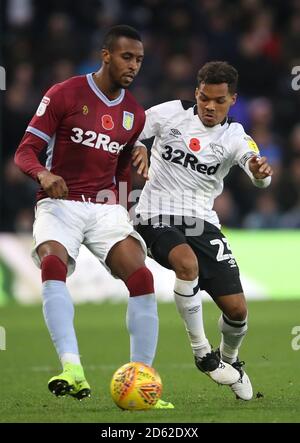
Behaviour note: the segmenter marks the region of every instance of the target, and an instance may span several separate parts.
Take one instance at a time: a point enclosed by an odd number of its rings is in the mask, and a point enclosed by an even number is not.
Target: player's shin
[[[43,285],[42,289],[43,301],[43,310],[44,318],[54,345],[63,365],[67,362],[76,364],[80,364],[79,352],[73,323],[74,317],[74,309],[72,301],[65,282],[66,278],[67,269],[64,263],[56,256],[51,255],[44,258],[42,262],[42,275]]]
[[[177,308],[184,322],[189,338],[193,352],[195,356],[201,358],[211,351],[211,348],[206,337],[204,330],[202,311],[202,301],[197,279],[190,281],[183,280],[176,278],[174,289],[174,296]]]
[[[220,348],[221,356],[224,361],[230,364],[234,363],[237,360],[238,352],[248,328],[247,323],[247,317],[241,321],[234,321],[225,316],[225,314],[221,314],[219,321],[219,328],[222,334]]]
[[[43,311],[45,320],[52,340],[58,354],[63,364],[66,362],[66,354],[68,354],[67,358],[67,362],[79,364],[80,362],[77,341],[73,324],[74,314],[74,308],[67,288],[65,283],[60,281],[46,281],[43,285]]]
[[[154,292],[153,277],[150,271],[146,267],[142,267],[132,274],[126,282],[130,295],[128,302],[127,315],[126,319],[128,331],[130,335],[130,360],[144,363],[151,366],[155,355],[158,337],[158,321],[157,306]]]

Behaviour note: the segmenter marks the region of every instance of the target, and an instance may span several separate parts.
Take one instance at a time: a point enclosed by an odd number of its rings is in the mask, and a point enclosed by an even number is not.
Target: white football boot
[[[245,362],[243,361],[239,361],[238,358],[236,362],[232,364],[232,368],[233,367],[239,372],[240,376],[237,382],[233,383],[230,387],[235,394],[237,399],[241,399],[247,401],[251,400],[253,396],[253,391],[252,387],[251,382],[248,376],[242,368],[243,365],[244,367]]]
[[[240,372],[234,366],[229,364],[222,361],[218,353],[212,351],[201,358],[195,356],[195,363],[198,369],[206,374],[215,382],[219,384],[233,386],[239,381],[240,377]]]

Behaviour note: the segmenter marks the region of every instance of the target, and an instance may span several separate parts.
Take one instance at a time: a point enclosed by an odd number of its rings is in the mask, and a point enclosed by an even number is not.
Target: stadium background
[[[7,91],[0,91],[1,108],[0,233],[0,364],[1,384],[0,422],[212,422],[299,422],[299,360],[300,342],[299,327],[300,293],[299,264],[300,234],[300,92],[292,88],[292,67],[300,65],[300,1],[222,0],[101,0],[72,1],[68,0],[0,0],[1,65],[6,68]],[[229,390],[219,388],[195,370],[185,331],[173,303],[159,303],[160,336],[155,366],[163,377],[165,399],[174,402],[177,409],[163,413],[156,411],[143,414],[124,414],[113,406],[108,389],[110,378],[115,369],[128,360],[128,336],[124,321],[126,305],[122,303],[82,304],[76,314],[76,327],[86,374],[94,393],[90,402],[83,405],[70,399],[59,401],[48,394],[47,381],[58,369],[58,361],[42,317],[40,304],[40,277],[29,256],[36,185],[15,168],[12,158],[29,120],[39,104],[40,98],[50,85],[71,76],[98,70],[100,44],[103,34],[109,26],[121,23],[131,24],[140,30],[144,41],[146,57],[142,69],[131,90],[145,107],[176,98],[192,99],[197,70],[206,61],[215,59],[228,60],[238,68],[240,75],[239,100],[231,112],[260,145],[262,153],[267,155],[275,171],[271,187],[265,190],[255,189],[242,171],[235,167],[226,181],[225,191],[215,204],[242,272],[243,283],[247,297],[269,299],[249,302],[249,332],[241,353],[254,386],[255,399],[247,404],[236,402]],[[74,301],[126,300],[126,287],[105,273],[95,259],[82,247],[77,270],[68,282]],[[159,300],[172,300],[173,274],[151,262]],[[204,305],[205,329],[212,344],[218,345],[219,335],[216,325],[219,313],[213,302]],[[7,335],[6,352],[1,352],[5,348],[3,329]],[[142,186],[135,176],[135,187]]]
[[[300,284],[297,275],[300,217],[300,123],[299,119],[300,93],[292,88],[292,67],[300,65],[300,1],[238,0],[234,1],[208,0],[196,1],[136,0],[90,0],[74,2],[70,0],[5,0],[2,4],[2,62],[7,74],[7,90],[1,93],[1,152],[0,231],[1,235],[0,258],[0,299],[3,305],[11,296],[26,301],[39,299],[39,277],[28,256],[33,219],[36,184],[21,173],[13,164],[13,156],[30,118],[34,113],[44,92],[54,83],[62,81],[68,77],[98,70],[100,63],[100,43],[107,28],[117,23],[126,23],[135,27],[141,32],[145,46],[145,60],[141,71],[131,89],[141,104],[146,108],[160,102],[177,98],[192,100],[197,71],[205,61],[218,59],[226,60],[235,65],[240,75],[238,103],[232,108],[231,115],[244,126],[260,146],[262,155],[266,155],[275,171],[271,187],[265,190],[255,189],[246,175],[237,167],[233,169],[226,181],[225,191],[216,201],[215,207],[225,228],[238,230],[229,235],[234,253],[240,262],[245,289],[250,297],[300,297]],[[87,262],[94,270],[96,263],[83,252],[80,257],[78,269],[74,284],[75,298],[79,300],[99,299],[126,292],[124,286],[113,281],[98,267],[85,278]],[[172,291],[173,274],[156,268],[159,298],[169,298]],[[143,186],[135,174],[134,186]],[[274,263],[281,268],[279,273],[273,273]],[[106,292],[107,283],[111,290]],[[241,229],[249,230],[247,235]]]

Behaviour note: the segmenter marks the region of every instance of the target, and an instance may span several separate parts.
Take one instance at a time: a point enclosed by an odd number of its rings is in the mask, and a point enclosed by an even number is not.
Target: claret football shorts
[[[32,253],[32,257],[36,265],[40,268],[40,261],[37,251],[38,246],[47,241],[56,241],[62,244],[69,254],[68,275],[73,273],[81,244],[83,244],[94,254],[105,267],[109,270],[105,262],[109,251],[116,243],[126,238],[130,235],[137,239],[140,243],[145,255],[147,250],[145,243],[141,237],[134,229],[130,222],[128,213],[124,207],[120,205],[106,205],[77,201],[46,198],[38,202],[36,208],[35,221],[33,227],[33,231],[34,245]]]

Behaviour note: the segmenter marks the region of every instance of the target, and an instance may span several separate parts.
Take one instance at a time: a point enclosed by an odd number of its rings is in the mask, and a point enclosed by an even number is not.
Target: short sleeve
[[[26,131],[31,133],[43,139],[48,143],[55,132],[66,112],[65,106],[64,93],[63,88],[61,84],[57,84],[50,88],[42,99],[39,105],[35,114],[31,120],[26,130]]]
[[[146,111],[146,119],[143,131],[142,132],[139,137],[139,140],[145,140],[160,134],[166,123],[168,121],[181,105],[179,100],[175,100],[157,105],[150,108]]]

